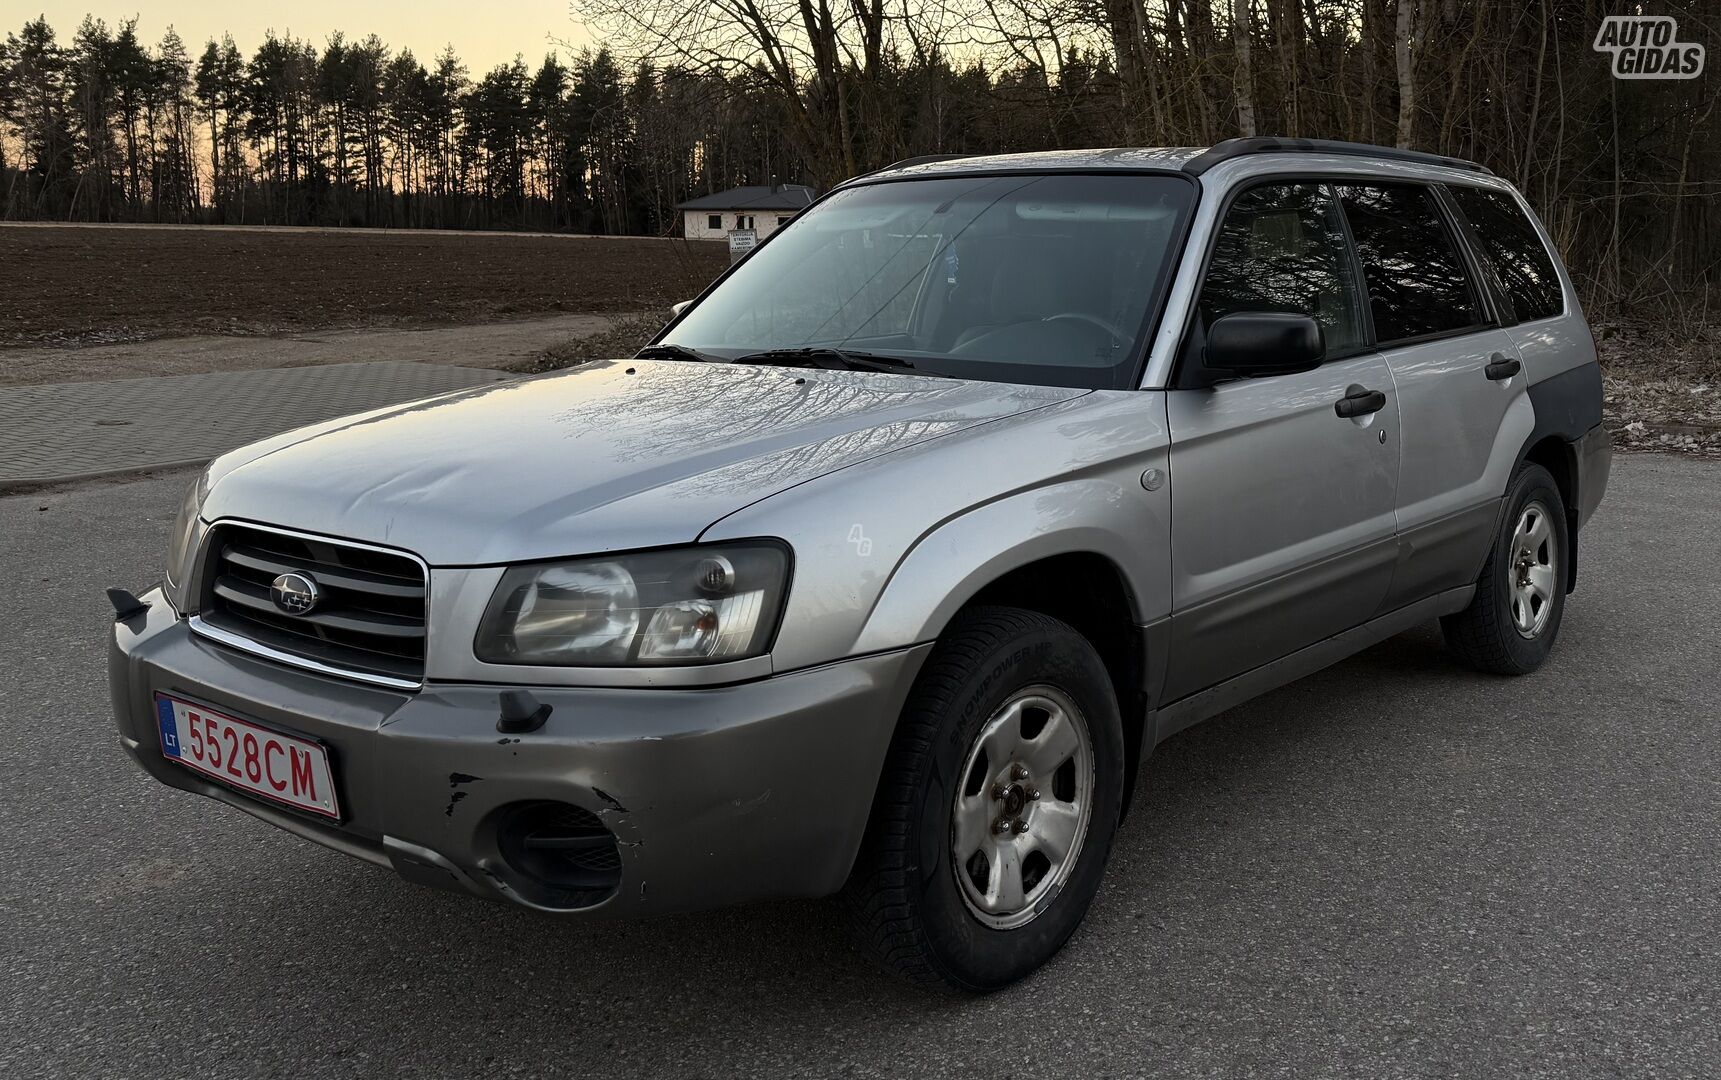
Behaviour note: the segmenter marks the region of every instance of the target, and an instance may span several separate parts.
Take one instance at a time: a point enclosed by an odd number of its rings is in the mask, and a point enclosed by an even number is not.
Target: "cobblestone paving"
[[[399,362],[380,362],[167,377],[26,386],[0,390],[0,487],[206,461],[235,447],[305,424],[510,377],[492,370]]]

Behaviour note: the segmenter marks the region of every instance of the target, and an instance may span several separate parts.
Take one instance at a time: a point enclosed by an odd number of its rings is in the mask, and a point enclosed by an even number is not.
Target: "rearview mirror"
[[[692,304],[693,300],[685,300],[672,304],[669,310],[672,318],[677,318]]]
[[[1204,367],[1244,377],[1258,377],[1306,371],[1319,366],[1325,355],[1324,334],[1318,323],[1308,316],[1289,313],[1259,312],[1240,312],[1222,316],[1208,328],[1203,358]]]

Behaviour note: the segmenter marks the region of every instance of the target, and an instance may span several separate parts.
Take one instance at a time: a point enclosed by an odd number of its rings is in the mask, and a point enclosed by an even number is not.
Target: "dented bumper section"
[[[773,897],[825,895],[841,887],[858,849],[896,717],[928,646],[864,657],[738,685],[698,689],[529,688],[552,712],[536,731],[504,735],[497,726],[499,686],[433,684],[413,694],[368,687],[279,665],[195,637],[157,589],[141,597],[148,607],[116,621],[110,653],[110,687],[123,748],[143,769],[165,784],[221,800],[281,828],[422,882],[560,914],[613,916],[689,910]],[[332,766],[342,817],[334,822],[262,801],[183,767],[163,756],[155,694],[170,694],[325,746]],[[553,882],[559,844],[587,852],[583,888],[566,888]]]

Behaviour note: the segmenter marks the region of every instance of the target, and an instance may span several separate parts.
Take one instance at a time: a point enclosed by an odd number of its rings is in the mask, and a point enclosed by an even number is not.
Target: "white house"
[[[813,190],[803,185],[783,184],[767,186],[741,186],[681,203],[676,206],[684,215],[684,235],[690,240],[723,240],[730,231],[752,229],[761,241],[814,200]]]

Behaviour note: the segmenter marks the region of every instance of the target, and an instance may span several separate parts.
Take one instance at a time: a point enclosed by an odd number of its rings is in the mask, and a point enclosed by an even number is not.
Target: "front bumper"
[[[496,731],[499,686],[433,684],[416,693],[390,691],[306,672],[244,654],[194,636],[158,589],[144,595],[148,610],[116,622],[110,650],[110,687],[123,748],[144,770],[165,784],[221,800],[298,835],[399,872],[409,879],[562,914],[617,916],[698,909],[764,898],[826,895],[842,886],[858,849],[896,718],[929,645],[869,656],[738,685],[698,689],[528,688],[554,711],[540,730],[514,737]],[[337,824],[262,802],[164,758],[152,700],[159,690],[323,742],[331,754],[344,819]],[[621,884],[597,904],[567,909],[502,857],[496,826],[507,808],[531,799],[569,803],[595,814],[617,839]]]

